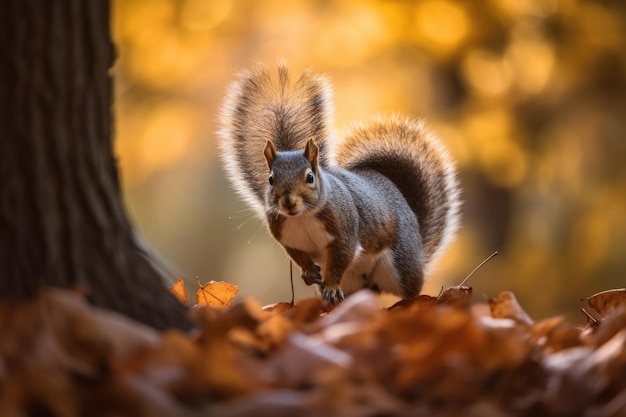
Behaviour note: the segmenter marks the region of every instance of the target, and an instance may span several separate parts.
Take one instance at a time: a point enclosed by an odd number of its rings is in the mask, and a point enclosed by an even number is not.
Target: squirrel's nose
[[[283,196],[282,201],[283,206],[287,209],[291,209],[295,207],[297,202],[295,198],[289,193],[288,193]]]

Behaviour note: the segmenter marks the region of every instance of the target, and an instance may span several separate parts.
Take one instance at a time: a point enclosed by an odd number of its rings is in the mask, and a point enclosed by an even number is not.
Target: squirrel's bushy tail
[[[360,168],[373,169],[390,179],[398,188],[404,196],[418,220],[425,259],[425,265],[429,265],[452,239],[457,229],[460,204],[456,170],[446,150],[435,135],[427,129],[422,121],[406,118],[392,117],[379,119],[356,127],[337,143],[334,153],[335,163],[339,166],[349,169]]]
[[[310,70],[304,72],[299,78],[292,80],[285,64],[280,62],[275,71],[261,64],[249,71],[242,72],[231,86],[222,107],[220,118],[221,129],[219,131],[222,157],[227,172],[236,189],[256,210],[260,214],[264,213],[264,204],[268,178],[268,168],[262,152],[267,140],[271,140],[279,151],[302,150],[308,138],[313,138],[320,149],[319,157],[321,166],[328,165],[328,138],[330,137],[332,106],[330,98],[331,90],[325,77],[315,74]]]

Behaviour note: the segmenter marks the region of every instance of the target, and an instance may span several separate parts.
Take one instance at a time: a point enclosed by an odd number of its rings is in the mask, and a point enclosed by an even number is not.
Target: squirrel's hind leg
[[[368,288],[376,292],[388,292],[402,296],[404,292],[403,288],[400,284],[399,277],[394,264],[392,249],[386,249],[378,253],[372,254],[362,254],[357,258],[346,272],[343,278],[341,287],[346,295],[353,293],[363,288]]]

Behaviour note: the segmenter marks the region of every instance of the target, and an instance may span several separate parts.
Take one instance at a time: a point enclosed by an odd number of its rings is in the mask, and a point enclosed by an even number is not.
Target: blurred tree
[[[0,75],[3,85],[0,91],[0,126],[2,139],[0,146],[0,294],[7,299],[31,295],[40,288],[48,286],[85,289],[92,304],[111,309],[158,328],[190,326],[185,309],[166,289],[160,275],[138,245],[121,200],[116,160],[112,154],[112,83],[108,72],[114,61],[114,52],[109,33],[110,3],[104,0],[10,0],[2,2],[0,14]]]

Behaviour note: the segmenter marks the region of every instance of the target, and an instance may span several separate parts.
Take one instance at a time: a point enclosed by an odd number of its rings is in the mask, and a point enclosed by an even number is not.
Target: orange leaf
[[[206,284],[202,285],[198,277],[196,278],[199,288],[196,293],[196,301],[198,305],[221,306],[230,307],[232,299],[234,298],[238,291],[238,286],[228,283],[222,281],[222,282],[211,281]]]
[[[184,287],[184,282],[183,277],[180,277],[176,283],[172,286],[168,290],[177,297],[183,304],[187,305],[188,301],[188,297],[186,291]]]
[[[589,297],[581,299],[587,301],[590,307],[591,307],[598,313],[604,317],[605,316],[615,309],[620,306],[626,305],[626,287],[621,289],[616,289],[599,292]]]

